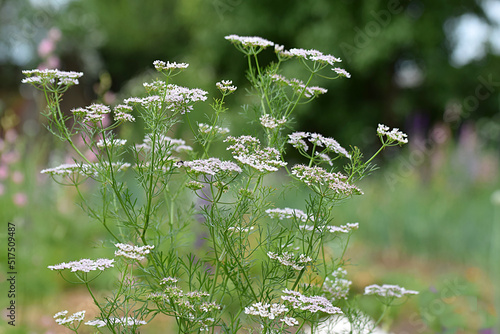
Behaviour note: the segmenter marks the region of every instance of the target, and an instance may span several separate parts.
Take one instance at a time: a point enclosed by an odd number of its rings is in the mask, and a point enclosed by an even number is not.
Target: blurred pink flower
[[[8,167],[5,165],[1,165],[0,168],[0,180],[5,180],[8,176]]]
[[[96,162],[98,160],[96,154],[89,149],[87,149],[84,154],[87,159],[91,162]]]
[[[27,203],[28,202],[28,198],[26,194],[24,193],[17,193],[13,195],[13,201],[16,206],[21,207],[25,206]]]
[[[17,184],[19,184],[23,182],[24,180],[24,176],[22,172],[18,171],[14,171],[12,175],[12,181]]]
[[[54,27],[50,29],[48,33],[48,38],[53,41],[56,42],[60,40],[62,36],[62,32],[57,28]]]
[[[0,161],[6,164],[11,164],[17,162],[19,159],[19,153],[15,151],[10,151],[12,152],[8,152],[2,155]]]
[[[110,91],[108,91],[104,94],[103,99],[104,103],[110,105],[114,104],[116,100],[116,94]]]
[[[55,69],[59,67],[60,65],[60,61],[59,57],[52,55],[50,55],[46,60],[46,61],[39,66],[39,69]]]
[[[52,54],[55,49],[55,41],[54,41],[50,39],[46,38],[42,40],[38,46],[38,54],[41,58],[45,58]]]
[[[16,140],[18,136],[17,132],[16,130],[11,128],[12,129],[8,129],[5,133],[5,140],[9,143],[14,143]]]

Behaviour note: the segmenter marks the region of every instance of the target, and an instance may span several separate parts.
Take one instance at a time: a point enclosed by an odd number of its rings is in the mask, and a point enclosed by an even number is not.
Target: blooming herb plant
[[[230,35],[225,38],[247,57],[249,80],[252,86],[262,132],[256,135],[245,133],[237,134],[222,125],[221,115],[225,112],[225,99],[236,90],[231,81],[224,80],[215,84],[221,95],[212,105],[214,113],[207,122],[194,125],[189,116],[195,104],[207,100],[207,91],[183,87],[172,83],[173,78],[188,68],[188,64],[155,61],[154,66],[162,77],[145,85],[146,96],[129,98],[113,108],[100,104],[75,109],[69,114],[60,109],[60,103],[66,90],[77,83],[83,73],[52,70],[26,70],[24,81],[43,91],[47,102],[46,116],[48,130],[72,147],[76,155],[75,162],[43,170],[58,182],[75,186],[90,217],[100,222],[109,235],[109,242],[105,244],[114,256],[108,259],[84,259],[48,266],[67,280],[85,285],[100,312],[96,319],[84,321],[84,310],[66,318],[67,310],[55,315],[57,322],[75,332],[87,325],[99,332],[134,333],[157,317],[164,316],[174,318],[179,333],[235,333],[240,332],[293,333],[315,328],[328,317],[353,314],[344,256],[349,238],[360,224],[333,225],[332,210],[341,201],[364,192],[355,183],[373,170],[372,159],[386,147],[407,143],[406,134],[380,124],[377,132],[382,144],[379,151],[366,162],[357,147],[348,151],[335,140],[316,133],[291,131],[291,118],[298,105],[310,102],[328,90],[311,85],[314,78],[349,78],[350,74],[336,65],[342,60],[315,50],[288,49],[261,38]],[[269,186],[266,176],[276,172],[287,173],[290,182],[306,187],[311,195],[301,208],[276,208],[271,200],[278,190]],[[131,144],[119,138],[116,129],[125,122],[134,122],[138,118],[142,119],[146,134],[142,143]],[[90,283],[105,271],[115,271],[117,289],[101,300],[93,291]],[[388,307],[396,299],[416,292],[393,286],[374,286],[366,287],[366,294],[377,294]],[[300,61],[309,77],[306,81],[283,77],[280,65],[289,61]],[[178,122],[188,122],[192,131],[193,148],[183,140],[169,137]],[[259,63],[259,55],[264,49],[273,47],[278,60],[264,68]],[[211,156],[211,147],[217,142],[226,146],[233,159],[227,160]],[[98,199],[88,198],[80,188],[90,178],[98,187]],[[291,165],[285,159],[285,152],[294,148],[304,157],[304,163]],[[91,159],[75,143],[81,138],[95,157]],[[343,244],[341,253],[334,253],[330,246],[334,241]],[[197,239],[193,238],[192,230],[204,230]]]

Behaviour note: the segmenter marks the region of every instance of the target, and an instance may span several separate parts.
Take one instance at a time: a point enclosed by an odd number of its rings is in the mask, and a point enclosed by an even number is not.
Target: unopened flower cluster
[[[231,151],[234,158],[242,163],[247,165],[261,172],[275,172],[281,167],[285,166],[286,162],[281,161],[279,152],[275,148],[269,147],[261,149],[260,142],[257,138],[250,136],[243,136],[237,137],[229,136],[224,141],[232,144],[227,149]]]
[[[140,261],[144,259],[145,259],[145,255],[149,254],[152,249],[154,249],[154,245],[136,246],[128,244],[116,243],[115,245],[118,249],[115,253],[114,252],[115,256],[123,256],[123,257],[131,259]]]

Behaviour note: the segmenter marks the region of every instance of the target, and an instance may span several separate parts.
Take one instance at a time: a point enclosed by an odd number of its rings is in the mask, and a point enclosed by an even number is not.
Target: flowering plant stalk
[[[314,50],[288,49],[261,38],[230,35],[225,38],[247,57],[249,79],[256,102],[254,107],[262,129],[260,134],[235,133],[223,126],[222,115],[226,112],[225,99],[237,90],[231,81],[223,80],[216,85],[221,94],[212,105],[214,113],[205,123],[194,124],[189,117],[196,103],[206,101],[208,93],[202,89],[181,87],[172,82],[189,64],[155,61],[154,66],[161,77],[145,85],[144,97],[131,97],[113,108],[100,104],[71,110],[70,117],[59,108],[63,94],[71,86],[77,84],[83,73],[52,70],[23,71],[28,76],[23,80],[44,92],[47,103],[48,130],[71,146],[75,154],[75,162],[43,170],[59,183],[72,185],[78,190],[84,208],[93,219],[100,222],[109,235],[107,244],[113,259],[85,259],[49,266],[66,280],[85,285],[100,311],[98,318],[84,322],[99,332],[134,333],[157,317],[173,317],[179,333],[214,332],[233,333],[242,332],[283,333],[312,330],[327,318],[353,314],[344,256],[350,235],[359,227],[359,223],[333,224],[333,208],[341,201],[364,192],[355,183],[373,171],[372,159],[385,147],[407,143],[405,134],[380,124],[377,132],[382,144],[379,151],[366,162],[357,147],[348,151],[335,140],[316,133],[291,131],[291,121],[296,108],[317,98],[328,90],[310,85],[316,77],[335,79],[351,75],[337,66],[341,59]],[[310,195],[301,208],[276,208],[273,201],[278,191],[268,185],[268,176],[274,173],[286,174],[290,183],[306,189]],[[122,123],[135,121],[137,117],[142,119],[147,134],[142,143],[128,144],[116,131]],[[115,271],[116,290],[102,300],[96,297],[90,283],[104,271]],[[370,286],[365,293],[382,295],[386,306],[390,306],[395,299],[416,292],[393,286]],[[283,76],[280,65],[289,61],[301,62],[308,76],[307,82]],[[187,122],[192,132],[193,149],[185,140],[169,137],[178,122]],[[84,312],[63,319],[67,311],[55,315],[59,323],[77,332],[83,322]],[[277,61],[264,68],[259,63],[259,54],[273,45]],[[88,180],[93,180],[98,188],[98,200],[91,199],[79,188]],[[233,159],[213,157],[210,150],[217,142],[227,147]],[[291,165],[284,158],[288,149],[296,149],[304,158],[304,163]],[[81,138],[92,155],[84,153],[75,142]],[[341,252],[333,253],[331,245],[341,243]],[[354,326],[357,318],[349,317]]]

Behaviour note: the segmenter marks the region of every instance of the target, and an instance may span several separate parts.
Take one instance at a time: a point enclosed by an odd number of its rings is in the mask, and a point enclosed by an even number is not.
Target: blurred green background
[[[63,331],[55,326],[51,315],[67,307],[72,313],[89,304],[88,297],[45,268],[49,265],[84,257],[107,255],[99,246],[104,231],[89,220],[77,205],[74,191],[57,185],[38,174],[41,169],[68,161],[63,144],[54,141],[42,126],[40,97],[26,86],[21,86],[22,70],[41,66],[85,72],[81,85],[70,90],[63,101],[65,109],[87,105],[96,100],[113,105],[141,89],[142,80],[150,75],[154,59],[188,62],[190,67],[177,83],[214,92],[216,80],[230,79],[239,87],[238,96],[228,101],[230,127],[235,134],[248,121],[239,115],[244,97],[246,60],[223,37],[230,34],[260,36],[287,47],[313,48],[343,59],[342,67],[352,74],[351,79],[315,82],[330,92],[296,111],[296,128],[334,137],[345,147],[356,145],[369,156],[377,147],[376,129],[378,122],[402,129],[410,137],[410,144],[402,149],[387,150],[377,162],[381,168],[360,184],[366,194],[340,205],[336,214],[338,223],[360,221],[349,255],[354,265],[350,273],[356,290],[373,283],[396,283],[423,293],[392,315],[391,330],[396,333],[493,333],[496,321],[495,303],[499,307],[500,216],[495,214],[500,204],[494,193],[499,187],[500,108],[500,1],[460,0],[449,1],[367,0],[266,1],[262,0],[148,0],[2,0],[0,4],[0,213],[2,244],[6,240],[7,222],[16,222],[18,281],[18,326],[7,330],[23,333],[55,333]],[[6,287],[6,250],[0,251],[0,285]],[[3,287],[0,298],[3,314],[9,298]],[[208,104],[197,108],[201,120],[210,110]],[[126,128],[124,136],[140,139],[133,128]],[[264,61],[274,59],[272,51],[262,54]],[[0,330],[8,328],[2,319]],[[377,312],[368,305],[367,312]]]

